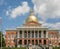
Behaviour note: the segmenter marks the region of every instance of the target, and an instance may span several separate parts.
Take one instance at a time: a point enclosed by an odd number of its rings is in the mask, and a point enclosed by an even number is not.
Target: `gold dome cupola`
[[[38,22],[38,20],[36,16],[34,16],[34,13],[32,9],[30,12],[30,16],[27,18],[26,23],[33,22],[39,23]]]

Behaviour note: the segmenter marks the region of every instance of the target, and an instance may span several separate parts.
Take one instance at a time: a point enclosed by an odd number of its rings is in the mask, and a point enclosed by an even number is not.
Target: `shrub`
[[[53,47],[53,49],[60,49],[60,47]]]
[[[3,47],[2,49],[26,49],[26,47],[20,47],[20,48],[17,48],[17,47]],[[0,49],[1,49],[1,48]]]

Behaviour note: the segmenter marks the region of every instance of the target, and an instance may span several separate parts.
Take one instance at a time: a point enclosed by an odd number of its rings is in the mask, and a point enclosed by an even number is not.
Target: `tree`
[[[1,46],[1,37],[2,39],[2,47],[5,47],[6,43],[5,45],[5,40],[1,31],[0,32],[0,48]]]

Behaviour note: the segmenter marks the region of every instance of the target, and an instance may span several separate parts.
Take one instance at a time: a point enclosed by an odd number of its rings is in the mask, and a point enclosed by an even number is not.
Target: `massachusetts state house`
[[[58,37],[59,31],[55,29],[50,29],[46,27],[43,27],[42,24],[39,23],[37,17],[35,16],[33,11],[30,11],[30,15],[29,16],[26,20],[24,24],[20,27],[18,27],[15,29],[6,29],[6,47],[13,47],[17,46],[17,47],[29,45],[29,44],[34,45],[48,45],[57,46],[58,44]]]

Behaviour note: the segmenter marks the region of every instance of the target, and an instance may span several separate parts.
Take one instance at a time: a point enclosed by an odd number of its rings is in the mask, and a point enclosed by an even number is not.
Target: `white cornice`
[[[6,28],[6,31],[11,30],[13,31],[17,29],[15,28]]]

